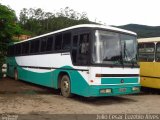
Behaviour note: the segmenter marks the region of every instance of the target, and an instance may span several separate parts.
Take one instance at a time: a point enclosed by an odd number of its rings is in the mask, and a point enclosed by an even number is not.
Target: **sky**
[[[19,15],[20,11],[24,8],[42,8],[44,11],[49,12],[53,12],[58,11],[62,8],[68,7],[78,12],[83,13],[81,12],[86,12],[89,19],[90,20],[94,22],[97,22],[108,25],[116,25],[135,24],[139,24],[151,26],[160,26],[160,0],[0,0],[0,3],[4,5],[8,5],[14,10],[15,10],[17,16]]]

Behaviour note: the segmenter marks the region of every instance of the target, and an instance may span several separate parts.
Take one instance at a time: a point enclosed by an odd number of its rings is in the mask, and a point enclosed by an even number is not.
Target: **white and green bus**
[[[85,24],[83,25],[78,25],[42,35],[9,45],[8,49],[7,66],[7,75],[14,78],[16,80],[20,79],[29,82],[61,90],[62,95],[66,97],[70,97],[74,94],[87,97],[106,96],[113,96],[125,94],[131,94],[140,92],[139,75],[139,67],[137,63],[137,44],[136,33],[129,31],[107,26],[98,25],[90,24]]]

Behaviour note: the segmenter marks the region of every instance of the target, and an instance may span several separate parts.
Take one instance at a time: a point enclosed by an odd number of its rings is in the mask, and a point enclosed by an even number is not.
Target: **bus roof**
[[[160,41],[160,37],[152,37],[150,38],[142,38],[138,39],[138,43],[142,43],[151,42],[159,42]]]
[[[102,28],[103,29],[116,31],[130,34],[134,35],[138,35],[134,32],[130,31],[118,28],[109,26],[102,25],[90,24],[79,24],[81,25],[77,25],[70,27],[66,28],[52,32],[38,36],[27,39],[19,42],[17,42],[14,44],[19,43],[31,40],[42,37],[53,34],[61,32],[68,30],[71,30],[77,28],[85,28],[83,27],[92,28]]]

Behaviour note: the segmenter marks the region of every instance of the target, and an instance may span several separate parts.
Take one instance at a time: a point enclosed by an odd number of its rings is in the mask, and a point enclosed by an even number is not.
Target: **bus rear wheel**
[[[18,80],[18,71],[16,70],[14,70],[14,79],[17,80]]]
[[[61,90],[62,96],[63,96],[67,98],[72,97],[71,90],[71,85],[69,77],[67,75],[63,75],[61,79]]]

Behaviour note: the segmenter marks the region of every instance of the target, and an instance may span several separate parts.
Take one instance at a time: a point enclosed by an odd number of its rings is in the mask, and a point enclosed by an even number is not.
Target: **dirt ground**
[[[51,89],[21,81],[16,81],[10,78],[6,78],[1,80],[0,81],[0,114],[25,114],[29,115],[62,114],[152,114],[160,114],[160,95],[158,94],[154,94],[142,92],[142,93],[135,95],[128,95],[113,97],[103,97],[91,99],[88,99],[83,97],[77,96],[72,97],[74,98],[65,98],[61,96],[59,91],[57,90]]]

